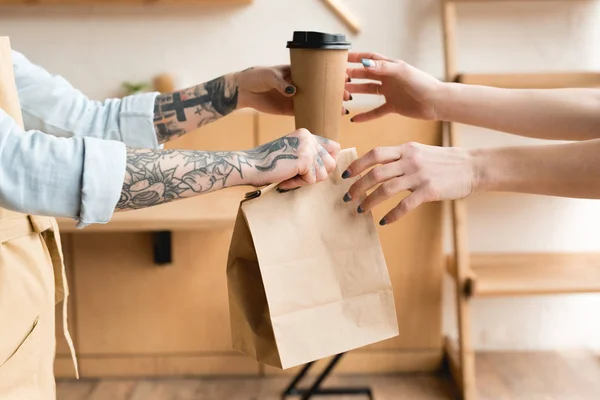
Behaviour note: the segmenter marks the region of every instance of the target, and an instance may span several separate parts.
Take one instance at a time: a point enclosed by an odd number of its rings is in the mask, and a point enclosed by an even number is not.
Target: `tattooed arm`
[[[303,129],[251,150],[228,152],[194,151],[190,150],[162,150],[128,149],[125,179],[116,210],[127,210],[144,208],[233,186],[242,185],[262,186],[269,183],[287,181],[281,186],[287,189],[308,183],[324,180],[335,167],[335,160],[340,147],[337,143],[313,135]]]
[[[250,68],[241,72],[225,75],[205,83],[182,90],[157,96],[155,103],[154,118],[154,124],[159,143],[163,143],[172,139],[176,138],[214,121],[240,108],[251,107],[264,112],[279,114],[292,114],[293,108],[291,96],[295,93],[296,89],[290,82],[290,74],[289,67],[281,66],[270,68]]]

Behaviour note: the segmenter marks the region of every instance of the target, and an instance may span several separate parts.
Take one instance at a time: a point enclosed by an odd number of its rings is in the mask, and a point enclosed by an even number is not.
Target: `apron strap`
[[[74,346],[73,341],[68,328],[68,302],[69,292],[68,285],[64,263],[64,257],[60,240],[59,229],[56,221],[54,218],[29,215],[29,218],[34,231],[40,233],[46,244],[52,261],[55,279],[55,295],[56,303],[63,301],[62,312],[62,326],[63,334],[67,342],[75,371],[76,378],[79,379],[79,374],[78,363]]]

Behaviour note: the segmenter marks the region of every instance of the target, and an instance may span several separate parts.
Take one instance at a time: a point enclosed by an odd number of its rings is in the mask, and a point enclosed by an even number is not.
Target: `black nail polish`
[[[353,100],[353,97],[350,93],[349,98],[350,101]]]
[[[347,115],[350,113],[349,110],[346,109],[345,112],[346,116]]]
[[[347,79],[348,84],[349,83],[351,82],[351,78],[349,76]]]
[[[288,94],[293,94],[297,91],[296,90],[294,86],[288,86],[285,88],[285,92]]]
[[[354,122],[354,118],[353,116],[350,120],[350,122]]]
[[[346,193],[343,198],[344,203],[345,202],[347,202],[351,201],[351,195],[350,197],[349,193]]]
[[[351,176],[351,172],[349,170],[345,170],[342,175],[342,178],[345,179],[349,178]]]
[[[386,225],[387,222],[385,218],[383,218],[379,221],[379,225],[382,226]]]
[[[360,214],[364,212],[363,208],[361,207],[363,206],[358,206],[357,208],[357,212]]]
[[[294,191],[300,188],[301,187],[298,187],[290,189],[282,189],[278,187],[277,186],[276,191],[279,193],[285,193],[289,192]]]

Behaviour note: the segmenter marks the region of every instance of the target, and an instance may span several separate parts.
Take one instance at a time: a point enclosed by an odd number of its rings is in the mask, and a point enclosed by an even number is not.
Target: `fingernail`
[[[285,92],[288,94],[294,94],[296,92],[296,88],[295,87],[290,85],[285,88]]]
[[[346,193],[343,198],[344,203],[345,202],[347,202],[351,201],[351,197],[349,193]]]
[[[357,212],[360,214],[364,212],[364,208],[363,210],[362,206],[358,206],[357,208]]]
[[[349,178],[351,176],[351,172],[349,170],[345,170],[342,175],[342,178],[345,179]]]
[[[290,189],[282,189],[278,187],[277,186],[276,191],[279,193],[284,193],[293,191],[298,189],[301,187],[298,187]]]
[[[350,120],[350,122],[354,122],[354,118],[353,116]]]
[[[351,82],[351,78],[349,77],[347,77],[347,82],[350,83]]]
[[[349,100],[353,100],[353,97],[350,93],[349,98]]]
[[[387,222],[385,218],[383,218],[379,221],[379,225],[382,226],[386,225]]]
[[[346,109],[345,112],[346,116],[347,115],[350,113],[348,109]]]
[[[373,67],[375,64],[372,60],[363,58],[361,61],[364,66],[367,67]]]

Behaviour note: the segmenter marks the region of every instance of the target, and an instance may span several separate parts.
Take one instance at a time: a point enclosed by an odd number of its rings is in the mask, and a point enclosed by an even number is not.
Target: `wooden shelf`
[[[93,224],[82,230],[76,229],[76,222],[68,219],[58,219],[59,226],[62,232],[119,232],[175,230],[201,230],[232,226],[236,217],[239,203],[243,198],[245,193],[253,188],[239,187],[196,197],[145,209],[115,213],[111,221],[106,224]]]
[[[502,2],[518,2],[521,0],[447,0],[448,3],[483,3]],[[575,1],[573,0],[532,0],[535,1],[565,1]]]
[[[600,293],[600,253],[529,253],[517,254],[507,253],[503,254],[479,253],[470,255],[471,271],[467,276],[467,291],[473,296],[481,297],[555,294]],[[454,266],[451,256],[447,265],[449,274],[456,279]]]
[[[250,4],[255,0],[0,0],[0,6],[5,5],[25,5],[29,6],[36,5],[46,5],[50,6],[55,5],[122,5],[145,4],[152,5],[156,4],[175,5],[180,4],[184,5],[203,4]]]
[[[505,88],[524,89],[522,88],[539,89],[564,88],[568,87],[573,88],[593,88],[600,87],[600,72],[558,72],[556,73],[525,73],[503,74],[459,74],[454,81],[466,84],[491,86]]]

